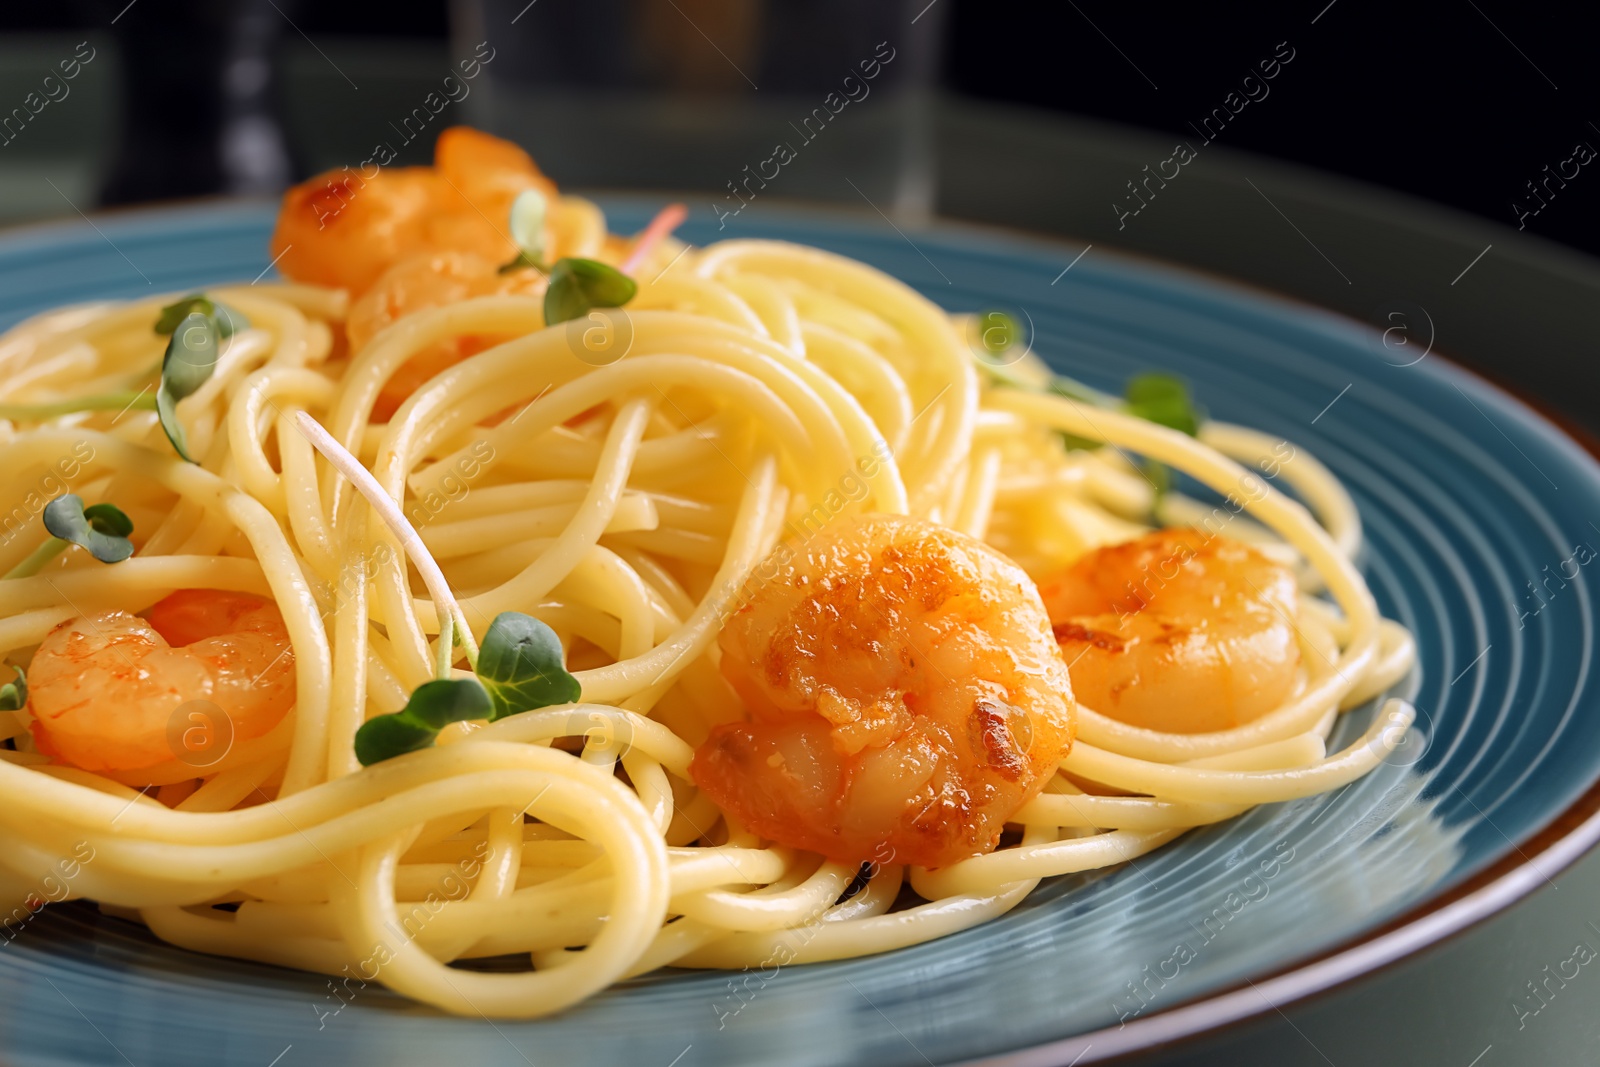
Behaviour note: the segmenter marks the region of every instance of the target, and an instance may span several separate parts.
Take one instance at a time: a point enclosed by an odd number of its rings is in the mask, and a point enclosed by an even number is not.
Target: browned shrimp
[[[750,579],[741,605],[721,631],[722,670],[748,706],[750,721],[718,726],[697,752],[691,768],[694,779],[724,810],[767,839],[851,863],[892,853],[895,862],[937,867],[994,849],[1007,819],[1040,790],[1073,740],[1075,713],[1069,679],[1035,587],[1021,569],[975,539],[922,520],[881,515],[841,521],[791,554],[784,547]]]
[[[1293,621],[1298,611],[1298,591],[1292,572],[1244,544],[1183,528],[1163,530],[1085,554],[1054,581],[1044,583],[1040,589],[1070,670],[1075,693],[1084,706],[1133,726],[1189,734],[1239,726],[1280,705],[1296,684],[1301,659]]]
[[[436,143],[434,167],[352,168],[321,174],[287,191],[270,247],[281,271],[292,280],[348,289],[354,297],[368,290],[389,267],[406,257],[425,252],[450,250],[478,255],[497,265],[513,258],[517,249],[504,229],[510,206],[518,193],[535,187],[553,199],[556,189],[517,145],[465,127],[445,129]]]
[[[181,590],[155,604],[144,619],[119,610],[70,619],[49,634],[34,655],[29,671],[31,728],[41,752],[88,771],[137,771],[175,758],[170,738],[173,715],[188,702],[208,701],[227,717],[237,740],[261,736],[273,728],[294,702],[294,658],[280,613],[272,602],[251,595],[207,590]]]

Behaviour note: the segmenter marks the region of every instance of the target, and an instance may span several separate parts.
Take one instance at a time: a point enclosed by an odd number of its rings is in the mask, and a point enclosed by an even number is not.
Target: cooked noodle
[[[1118,864],[1250,807],[1336,789],[1371,770],[1402,741],[1411,709],[1389,700],[1364,736],[1340,753],[1324,751],[1338,712],[1379,695],[1412,664],[1411,636],[1382,617],[1352,561],[1360,521],[1338,480],[1300,451],[1279,476],[1317,515],[1274,488],[1257,462],[1277,441],[1215,423],[1198,440],[1129,415],[989,382],[955,320],[900,282],[835,254],[766,241],[735,241],[653,256],[626,311],[546,328],[535,296],[487,296],[410,314],[346,357],[342,292],[288,284],[211,289],[252,324],[229,341],[214,376],[179,408],[197,466],[176,458],[150,410],[104,410],[16,422],[0,446],[0,493],[23,515],[0,544],[0,570],[13,567],[38,545],[36,503],[64,490],[115,503],[134,518],[141,544],[133,558],[109,567],[76,553],[38,575],[0,582],[0,646],[20,665],[58,624],[90,611],[141,611],[178,588],[258,593],[277,602],[292,641],[297,703],[277,727],[201,769],[179,757],[146,772],[98,775],[51,762],[36,750],[25,711],[0,713],[0,834],[0,896],[20,906],[65,856],[79,856],[62,896],[89,898],[180,946],[381,983],[452,1013],[541,1016],[660,965],[733,968],[866,955],[933,939],[1004,914],[1044,878]],[[1304,663],[1298,688],[1280,708],[1231,731],[1178,735],[1137,728],[1080,706],[1077,742],[999,850],[938,870],[907,869],[880,855],[852,895],[855,868],[757,840],[695,790],[687,766],[711,726],[741,714],[717,676],[719,624],[773,546],[860,510],[915,513],[987,540],[1038,578],[1092,548],[1143,532],[1153,495],[1129,454],[1165,462],[1234,502],[1215,507],[1173,496],[1162,505],[1167,519],[1252,541],[1299,567],[1307,605],[1296,623]],[[497,612],[520,609],[550,624],[567,649],[583,702],[444,730],[436,746],[363,769],[353,756],[355,730],[434,676],[435,605],[392,533],[295,427],[306,411],[367,466],[416,526],[478,639]],[[162,345],[149,326],[167,298],[50,312],[0,338],[0,401],[33,405],[144,383]],[[381,424],[371,417],[378,393],[401,365],[431,344],[466,336],[512,338],[441,372]],[[605,237],[599,214],[566,199],[573,247],[592,255]],[[486,973],[450,963],[512,953],[532,963],[523,973]],[[1088,452],[1061,449],[1057,430],[1116,446]]]

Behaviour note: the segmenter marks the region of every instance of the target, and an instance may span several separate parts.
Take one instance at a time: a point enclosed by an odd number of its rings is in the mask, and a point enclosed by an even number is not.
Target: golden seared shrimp
[[[1069,679],[1036,589],[1022,569],[973,538],[920,519],[880,515],[840,521],[792,552],[781,546],[747,583],[743,602],[721,631],[722,670],[749,710],[749,721],[717,726],[695,754],[691,776],[725,811],[767,839],[850,863],[870,859],[939,867],[995,849],[1006,821],[1041,789],[1072,742],[1076,716]]]
[[[503,227],[512,202],[520,192],[536,187],[553,199],[557,190],[522,149],[511,143],[464,127],[451,127],[441,133],[435,147],[435,165],[397,168],[369,164],[318,175],[286,192],[270,246],[281,273],[296,281],[347,289],[355,296],[367,291],[387,269],[405,257],[424,251],[454,250],[473,253],[497,264],[511,260],[517,249]]]
[[[1191,733],[1229,729],[1252,720],[1280,705],[1295,687],[1301,660],[1294,622],[1298,609],[1298,591],[1292,572],[1249,546],[1188,527],[1158,531],[1086,554],[1040,589],[1069,668],[1075,693],[1084,706],[1131,725],[1168,732]]]
[[[380,171],[364,177],[354,169],[318,175],[286,192],[269,248],[282,274],[295,281],[362,292],[397,258],[424,244],[428,214],[437,206],[441,183],[428,167],[409,167]]]
[[[238,741],[271,731],[295,701],[294,658],[282,617],[274,603],[251,595],[207,590],[181,590],[156,603],[143,618],[118,610],[70,619],[49,634],[34,655],[28,674],[33,734],[41,752],[90,772],[135,771],[172,760],[177,756],[169,740],[174,713],[188,702],[208,701],[226,716]]]

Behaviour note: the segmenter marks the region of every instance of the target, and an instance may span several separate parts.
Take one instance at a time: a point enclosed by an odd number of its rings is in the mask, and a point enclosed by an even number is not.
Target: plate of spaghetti
[[[1153,264],[1090,256],[992,234],[939,228],[912,239],[855,219],[776,209],[733,238],[680,206],[564,195],[520,148],[462,127],[441,135],[434,165],[319,175],[274,204],[188,208],[15,233],[0,242],[0,468],[6,528],[0,543],[0,1021],[16,1064],[329,1062],[870,1063],[1087,1061],[1239,1016],[1229,991],[1304,973],[1466,886],[1566,811],[1600,775],[1589,579],[1600,472],[1580,449],[1515,401],[1431,354],[1336,317]]]

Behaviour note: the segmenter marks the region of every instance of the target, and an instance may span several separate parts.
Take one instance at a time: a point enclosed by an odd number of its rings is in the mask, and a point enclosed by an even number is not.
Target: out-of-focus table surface
[[[1086,253],[1133,252],[1216,273],[1388,328],[1398,307],[1410,338],[1504,383],[1569,424],[1600,429],[1600,362],[1591,358],[1600,327],[1600,262],[1539,238],[1404,196],[1208,145],[1136,215],[1119,216],[1128,183],[1173,154],[1173,137],[963,100],[942,99],[933,110],[936,210],[941,219],[984,223],[1090,245]],[[1580,945],[1600,953],[1600,856],[1591,854],[1510,910],[1401,964],[1304,1003],[1268,1008],[1257,1020],[1136,1060],[1148,1064],[1435,1064],[1447,1067],[1590,1064],[1600,1061],[1600,973],[1585,965],[1574,978],[1551,978]],[[115,54],[110,48],[56,108],[73,111],[71,121],[40,123],[0,150],[0,225],[71,216],[92,205],[114,122]],[[442,45],[353,43],[333,46],[340,69],[361,71],[361,114],[330,108],[319,82],[338,77],[310,50],[289,50],[286,109],[290,138],[302,163],[314,169],[343,164],[350,130],[362,128],[391,101],[402,114],[446,58]],[[33,57],[72,42],[29,38],[0,41],[0,91],[19,98],[31,87]]]

